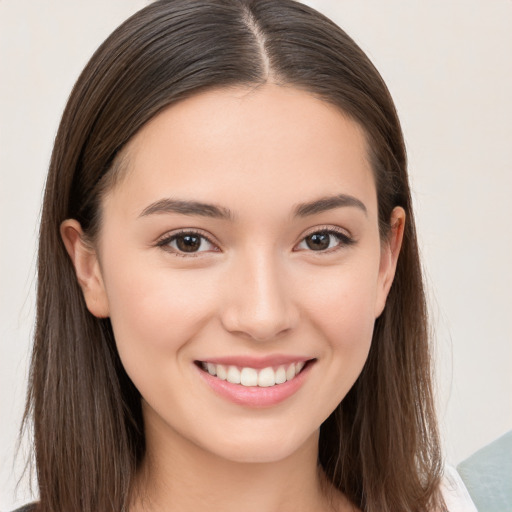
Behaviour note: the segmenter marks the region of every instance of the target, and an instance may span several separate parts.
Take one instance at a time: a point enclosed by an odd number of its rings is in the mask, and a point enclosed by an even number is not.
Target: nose
[[[272,340],[296,327],[299,317],[298,308],[293,299],[289,273],[285,272],[283,262],[279,263],[278,258],[269,254],[255,254],[242,258],[235,264],[226,278],[225,303],[222,312],[222,322],[225,329],[234,334],[241,335],[257,341],[267,341]]]

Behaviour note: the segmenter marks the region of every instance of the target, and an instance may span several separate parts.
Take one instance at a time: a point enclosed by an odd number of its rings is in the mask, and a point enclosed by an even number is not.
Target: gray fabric
[[[12,512],[31,512],[35,511],[36,507],[36,504],[34,503],[32,504],[26,505]]]
[[[469,493],[479,512],[512,512],[512,430],[480,450],[458,465],[457,469]]]

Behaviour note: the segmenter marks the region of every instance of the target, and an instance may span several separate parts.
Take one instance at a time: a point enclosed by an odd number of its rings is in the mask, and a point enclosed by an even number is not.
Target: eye
[[[356,242],[346,234],[331,228],[328,229],[316,231],[308,235],[296,246],[298,250],[309,250],[317,252],[331,252],[344,246],[352,245]]]
[[[162,248],[178,256],[196,255],[194,254],[210,251],[218,251],[218,247],[204,235],[193,231],[182,231],[180,232],[166,236],[157,243],[157,246]]]

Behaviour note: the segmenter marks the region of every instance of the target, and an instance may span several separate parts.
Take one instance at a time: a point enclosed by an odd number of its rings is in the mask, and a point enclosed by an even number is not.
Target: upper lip
[[[225,365],[227,366],[248,367],[256,369],[261,369],[269,367],[277,367],[283,365],[288,365],[292,363],[308,361],[315,358],[305,356],[295,355],[283,355],[277,354],[263,357],[249,356],[232,356],[205,358],[198,361],[202,362]]]

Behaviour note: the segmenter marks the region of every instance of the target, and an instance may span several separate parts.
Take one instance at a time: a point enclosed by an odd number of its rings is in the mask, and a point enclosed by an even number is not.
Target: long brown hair
[[[109,319],[98,319],[89,313],[58,230],[63,219],[76,218],[88,236],[93,239],[101,224],[100,202],[104,193],[115,182],[120,151],[139,129],[167,106],[206,89],[273,82],[303,89],[334,105],[363,127],[377,187],[381,236],[387,235],[392,207],[404,207],[407,217],[403,245],[395,278],[383,314],[377,319],[369,357],[357,382],[320,429],[319,461],[329,479],[357,506],[368,512],[430,511],[439,503],[438,488],[441,462],[432,392],[426,310],[406,165],[403,136],[392,99],[379,73],[352,39],[326,17],[294,0],[160,0],[146,7],[122,24],[98,49],[78,79],[66,106],[55,142],[45,192],[38,257],[37,319],[24,425],[33,424],[41,512],[119,512],[127,507],[132,481],[146,450],[139,394],[120,363]]]

